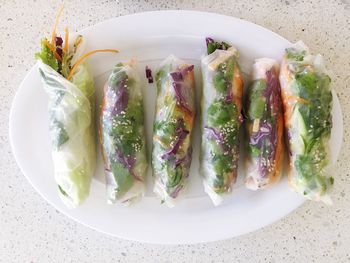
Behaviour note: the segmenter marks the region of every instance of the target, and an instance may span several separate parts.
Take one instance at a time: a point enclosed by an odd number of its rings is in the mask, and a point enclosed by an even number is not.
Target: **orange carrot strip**
[[[77,37],[74,43],[75,49],[77,49],[82,42],[83,37],[82,39],[82,37]]]
[[[68,27],[65,27],[65,35],[64,46],[63,50],[66,55],[68,52],[68,46],[69,34]]]
[[[58,23],[59,18],[61,15],[64,7],[63,3],[59,10],[56,16],[55,22],[52,33],[51,39],[51,43],[54,47],[55,45],[56,30]]]
[[[283,118],[283,114],[279,114],[278,116],[277,123],[277,130],[276,134],[277,142],[276,140],[275,159],[275,170],[272,176],[268,182],[272,184],[280,178],[280,172],[281,170],[284,153],[283,140],[283,133],[284,127]]]
[[[163,148],[167,148],[167,145],[165,144],[164,143],[161,139],[160,136],[155,136],[157,135],[153,136],[153,140],[157,141],[158,143],[162,145]]]
[[[102,50],[95,50],[87,53],[80,57],[74,65],[71,70],[67,78],[69,80],[71,79],[75,72],[78,66],[87,58],[92,55],[96,53],[103,52],[111,52],[118,53],[118,50],[110,49],[104,49]]]
[[[48,39],[43,40],[45,41],[45,45],[52,51],[56,59],[60,61],[61,62],[62,60],[59,54],[56,52],[55,47],[52,46],[47,40]]]

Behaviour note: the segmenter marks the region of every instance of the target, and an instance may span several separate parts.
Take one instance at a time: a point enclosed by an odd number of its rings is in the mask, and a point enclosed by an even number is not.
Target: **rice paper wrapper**
[[[243,90],[243,79],[238,62],[238,52],[233,46],[226,50],[216,50],[211,54],[202,58],[203,93],[201,106],[202,110],[201,123],[202,136],[201,159],[201,171],[205,191],[210,197],[215,205],[219,205],[223,200],[231,191],[232,187],[236,180],[239,155],[239,133],[241,124],[243,120],[241,114],[242,104],[241,102]]]
[[[100,138],[105,169],[108,203],[117,203],[127,205],[140,199],[145,194],[145,178],[147,166],[145,137],[144,124],[144,112],[141,86],[135,62],[127,63],[120,63],[115,66],[105,86],[100,121]]]
[[[93,114],[94,110],[95,92],[93,80],[86,64],[80,65],[70,82],[50,67],[40,61],[38,61],[39,69],[44,88],[49,97],[49,128],[52,144],[52,156],[54,168],[54,174],[60,196],[64,203],[69,207],[75,207],[85,200],[89,194],[91,179],[94,173],[96,156],[95,150],[94,127],[94,118]]]
[[[284,127],[283,118],[283,109],[279,79],[279,65],[276,60],[267,58],[261,58],[254,61],[252,76],[253,81],[248,91],[247,98],[247,107],[245,111],[247,116],[246,124],[247,144],[247,161],[246,165],[247,175],[245,181],[246,187],[252,190],[262,189],[278,181],[281,175],[281,170],[283,162],[284,147],[283,140],[283,131]]]
[[[182,197],[187,184],[192,157],[192,133],[195,114],[195,86],[193,65],[188,64],[174,56],[169,56],[160,66],[156,74],[157,90],[157,95],[156,112],[153,135],[153,146],[152,159],[154,183],[154,193],[164,202],[170,207],[174,206],[177,200]]]
[[[331,200],[328,193],[334,180],[332,177],[327,176],[331,160],[330,155],[329,143],[332,125],[332,118],[331,114],[332,106],[331,80],[324,66],[321,55],[313,56],[303,42],[299,42],[287,50],[281,64],[280,79],[285,115],[285,126],[287,134],[289,157],[289,182],[292,189],[301,194],[308,199],[318,201],[322,201],[327,204],[331,204]]]

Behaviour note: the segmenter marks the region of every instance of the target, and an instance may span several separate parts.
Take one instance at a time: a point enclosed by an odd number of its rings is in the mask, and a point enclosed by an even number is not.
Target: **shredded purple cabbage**
[[[187,99],[184,97],[188,94],[184,94],[188,88],[186,86],[185,89],[183,83],[177,82],[173,82],[172,85],[174,89],[175,93],[175,95],[180,105],[189,112],[192,113],[192,109],[190,107],[187,102]]]
[[[127,108],[129,96],[128,95],[126,87],[127,83],[127,77],[125,77],[119,82],[118,82],[116,87],[113,89],[116,90],[115,94],[116,98],[114,106],[112,110],[112,114],[115,115],[119,114]]]
[[[210,45],[208,44],[210,43],[214,43],[215,42],[214,39],[210,38],[211,37],[206,37],[205,41],[206,39],[206,46]]]
[[[184,187],[183,184],[179,184],[181,185],[178,185],[175,189],[170,195],[170,197],[175,198],[177,197],[181,189]]]
[[[225,97],[225,102],[227,103],[231,103],[233,100],[233,96],[232,91],[230,88],[229,91],[227,95]]]
[[[268,165],[266,161],[266,158],[262,157],[260,157],[258,163],[258,171],[261,177],[264,178],[266,175],[267,177],[268,171]]]
[[[186,75],[194,69],[194,65],[185,68],[180,71],[171,72],[170,74],[173,80],[172,86],[173,86],[175,93],[175,95],[180,105],[185,109],[191,114],[192,114],[194,106],[192,102],[193,98],[193,92],[191,88],[186,85],[185,86],[184,80]]]
[[[145,68],[146,78],[148,79],[148,83],[153,83],[153,78],[151,69],[147,66]]]
[[[267,79],[266,88],[262,93],[266,98],[270,98],[272,96],[270,95],[275,95],[280,89],[279,85],[279,81],[276,73],[274,69],[272,69],[266,72],[266,81]]]
[[[191,163],[192,155],[192,150],[193,152],[192,146],[190,146],[186,154],[183,158],[177,159],[176,158],[174,165],[175,163],[175,167],[179,166],[180,164],[184,163],[185,168],[189,168],[189,167]]]
[[[189,148],[185,156],[185,157],[175,161],[175,167],[176,167],[182,163],[183,163],[184,167],[183,172],[183,178],[188,178],[189,174],[189,170],[191,163],[192,158],[192,154],[193,150],[192,147],[189,147]],[[178,194],[180,191],[184,186],[183,184],[179,184],[175,189],[170,195],[172,198],[176,198],[178,195]]]
[[[259,148],[263,147],[262,146],[263,141],[267,138],[270,138],[271,134],[273,133],[271,124],[265,121],[260,126],[259,131],[253,134],[250,139],[250,144]]]
[[[136,157],[134,156],[129,156],[131,155],[125,156],[124,153],[119,149],[117,149],[115,155],[116,153],[116,158],[118,162],[122,164],[130,173],[135,179],[139,181],[143,181],[143,179],[135,173],[133,169],[136,163]]]
[[[175,163],[175,167],[179,166],[180,165],[185,161],[186,157],[185,155],[185,157],[178,159],[176,159],[174,165]]]
[[[170,74],[174,81],[177,82],[182,82],[187,74],[192,71],[193,71],[194,67],[194,65],[191,65],[179,71],[171,72]]]
[[[60,37],[55,37],[55,45],[58,46],[62,46],[63,43],[63,39]]]
[[[62,50],[63,39],[60,37],[55,37],[55,41],[56,51],[58,55],[62,58],[63,51]]]
[[[205,126],[204,128],[206,131],[209,137],[215,139],[221,147],[224,151],[225,150],[227,146],[225,145],[223,136],[222,135],[217,129],[210,127]]]
[[[171,76],[175,82],[183,81],[183,76],[182,72],[178,71],[174,72],[171,72],[170,74]]]
[[[267,109],[269,111],[273,110],[272,114],[274,115],[278,113],[281,109],[280,88],[279,82],[275,71],[268,70],[266,74],[267,79],[266,88],[263,92],[263,96],[267,98],[268,105]],[[270,140],[272,148],[275,148],[276,140],[276,128],[271,126],[271,124],[264,121],[260,127],[259,131],[254,134],[251,138],[250,144],[261,147],[261,142],[267,135]],[[266,113],[270,115],[270,112]]]
[[[133,156],[125,156],[123,152],[119,149],[117,149],[116,152],[116,158],[124,167],[130,171],[132,169],[136,162],[136,158]]]
[[[215,128],[209,127],[206,126],[205,128],[207,132],[208,130],[208,134],[219,142],[221,143],[223,140],[223,139],[219,131],[218,132]]]
[[[172,148],[161,156],[162,159],[168,159],[172,156],[176,155],[176,154],[178,151],[183,142],[189,133],[189,131],[184,128],[184,120],[182,119],[178,119],[177,123],[177,127],[175,130],[176,141]]]
[[[252,135],[250,140],[250,144],[258,147],[263,154],[259,158],[259,172],[262,177],[266,176],[268,173],[268,168],[269,164],[268,161],[272,163],[275,157],[276,145],[277,141],[276,128],[276,123],[273,128],[272,125],[264,121],[260,126],[258,131]],[[266,114],[274,116],[275,119],[279,113],[281,115],[282,105],[280,94],[280,86],[277,75],[276,71],[273,69],[266,72],[266,88],[263,92],[263,96],[265,96],[267,100],[268,106],[267,108],[268,112]],[[267,155],[264,154],[266,151],[266,147],[269,150]],[[263,143],[268,140],[269,144],[267,145]]]
[[[271,112],[272,110],[271,115],[276,119],[278,114],[281,114],[282,108],[281,93],[279,81],[277,74],[277,72],[273,69],[266,72],[267,82],[267,86],[266,90],[270,90],[266,92],[269,93],[268,102],[268,107],[267,107]],[[273,128],[272,129],[270,137],[270,142],[272,149],[270,159],[274,158],[274,154],[276,146],[277,141],[276,140],[276,131],[277,133],[276,121],[275,124]]]
[[[268,100],[269,105],[268,105],[272,112],[272,113],[275,117],[279,114],[281,113],[282,109],[281,90],[279,81],[276,70],[266,71],[267,83],[267,89],[269,89],[270,90],[266,92],[269,97],[265,97],[269,99]]]

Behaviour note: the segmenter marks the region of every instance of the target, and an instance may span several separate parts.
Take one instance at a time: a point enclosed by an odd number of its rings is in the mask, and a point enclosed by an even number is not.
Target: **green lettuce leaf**
[[[52,68],[56,71],[60,70],[59,69],[59,63],[57,59],[55,57],[53,52],[49,49],[45,43],[46,39],[42,39],[41,42],[41,51],[35,54],[35,58],[38,60],[40,60],[44,63]]]

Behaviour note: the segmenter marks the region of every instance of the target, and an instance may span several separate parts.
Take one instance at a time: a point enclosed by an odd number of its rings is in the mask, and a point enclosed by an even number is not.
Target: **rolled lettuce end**
[[[49,128],[52,144],[52,153],[54,168],[55,179],[58,185],[60,196],[64,203],[69,207],[75,207],[84,201],[87,197],[89,193],[91,179],[93,175],[95,167],[95,153],[94,126],[93,114],[94,88],[93,80],[90,74],[86,64],[81,64],[74,75],[71,82],[69,81],[51,67],[45,64],[41,61],[38,61],[39,71],[45,90],[49,96],[49,120],[50,124]]]
[[[152,159],[154,183],[154,193],[164,202],[170,207],[173,207],[186,188],[192,156],[192,145],[191,147],[193,125],[195,114],[195,92],[194,69],[194,65],[189,65],[173,56],[169,56],[161,65],[156,75],[157,89],[157,95],[156,114],[153,134],[153,148]]]
[[[283,120],[283,109],[280,86],[278,78],[279,72],[279,66],[276,60],[266,58],[262,58],[256,60],[253,66],[253,75],[252,73],[253,82],[248,92],[246,113],[247,113],[246,129],[248,137],[248,143],[247,173],[245,183],[246,187],[252,190],[262,189],[278,181],[281,174],[281,168],[283,160],[284,147],[283,140],[283,131],[284,127]]]
[[[223,201],[223,196],[231,192],[231,187],[236,182],[239,153],[239,132],[242,121],[241,110],[241,103],[243,88],[243,80],[238,63],[238,53],[235,48],[230,47],[226,50],[221,50],[217,49],[212,53],[202,59],[203,88],[202,107],[202,116],[201,125],[202,131],[201,170],[203,178],[204,189],[211,198],[214,204],[217,205]]]
[[[281,66],[280,78],[285,115],[285,126],[288,138],[290,168],[289,175],[289,182],[292,189],[311,200],[322,201],[327,204],[331,204],[331,200],[328,195],[329,189],[335,180],[331,177],[326,176],[329,165],[331,160],[330,156],[329,143],[332,125],[332,118],[331,114],[332,106],[332,96],[330,84],[331,81],[326,72],[320,55],[312,56],[306,47],[301,47],[298,45],[287,49]]]
[[[105,52],[110,52],[117,53],[118,51],[114,49],[105,49],[93,50],[84,54],[85,50],[85,40],[81,35],[69,34],[68,28],[66,28],[64,37],[59,36],[56,31],[60,15],[62,14],[63,7],[61,7],[57,14],[52,32],[50,38],[42,37],[40,51],[35,53],[35,57],[38,61],[39,72],[46,91],[49,96],[49,111],[50,131],[52,143],[52,151],[55,177],[61,197],[68,207],[73,207],[79,204],[88,196],[90,186],[91,178],[94,172],[96,158],[94,132],[95,90],[93,79],[86,62],[87,58],[96,53]]]
[[[144,116],[143,103],[139,78],[134,63],[118,63],[114,68],[105,86],[100,121],[100,138],[105,168],[108,202],[113,203],[118,202],[122,204],[127,205],[137,200],[143,196],[145,191],[145,175],[147,167],[144,122]]]

